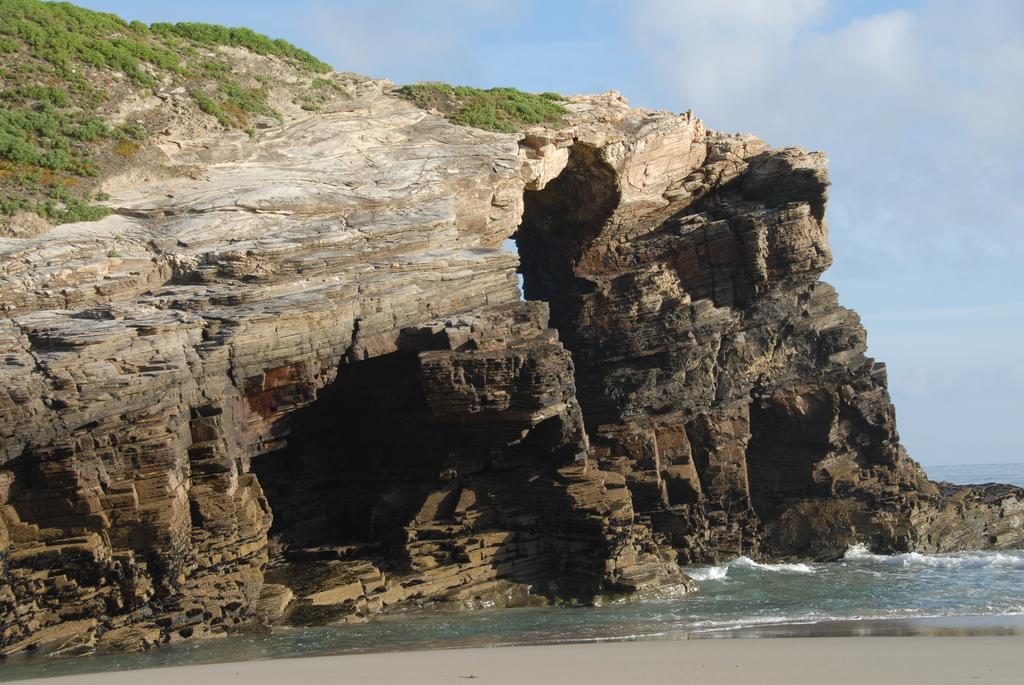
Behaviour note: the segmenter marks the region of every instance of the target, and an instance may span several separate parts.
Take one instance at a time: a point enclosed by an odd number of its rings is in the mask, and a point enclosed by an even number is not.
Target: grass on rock
[[[92,204],[96,178],[135,155],[149,134],[140,121],[114,127],[95,114],[132,89],[141,95],[182,87],[200,110],[214,117],[225,128],[253,131],[250,120],[255,116],[283,117],[268,104],[267,78],[252,77],[243,83],[217,49],[222,47],[243,48],[259,55],[272,56],[313,77],[312,92],[323,93],[325,88],[345,90],[318,75],[330,72],[330,66],[283,40],[270,38],[246,29],[194,23],[148,25],[67,4],[34,0],[0,0],[0,220],[20,211],[31,211],[54,223],[94,219],[106,215],[107,209]]]
[[[346,99],[351,97],[344,87],[332,81],[318,77],[312,79],[310,88],[292,102],[298,105],[305,111],[319,112],[325,103],[329,101],[334,97],[339,96]]]
[[[502,87],[483,89],[432,82],[402,86],[398,93],[423,109],[435,109],[443,113],[452,123],[500,132],[516,132],[530,126],[556,122],[568,112],[559,102],[566,99],[560,95],[548,92],[537,94],[524,92],[514,88]]]
[[[283,83],[267,73],[247,73],[237,68],[237,54],[223,49],[236,48],[278,59],[301,76],[291,102],[303,110],[317,112],[334,99],[350,97],[344,88],[330,78],[330,66],[284,40],[270,38],[247,29],[196,23],[160,23],[149,25],[65,3],[34,0],[0,0],[0,233],[13,214],[31,211],[53,224],[105,217],[109,210],[95,203],[109,198],[98,192],[102,179],[139,160],[149,134],[157,129],[152,121],[117,119],[112,114],[126,98],[157,95],[168,101],[175,92],[227,129],[240,130],[255,138],[259,116],[284,121],[270,102],[270,91]],[[454,123],[493,131],[514,132],[533,125],[556,122],[568,111],[559,103],[565,99],[554,93],[530,94],[511,88],[482,89],[437,83],[422,83],[403,87],[399,93],[422,107],[440,110]]]

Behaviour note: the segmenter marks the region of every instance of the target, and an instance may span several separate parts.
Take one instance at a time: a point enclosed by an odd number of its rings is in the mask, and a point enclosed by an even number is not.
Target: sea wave
[[[707,581],[722,580],[726,578],[728,573],[728,565],[724,565],[690,569],[686,570],[687,574],[693,579],[697,581]]]
[[[969,569],[1002,568],[1024,569],[1024,551],[983,551],[937,554],[932,555],[913,552],[891,555],[883,555],[872,553],[865,544],[857,544],[848,548],[843,559],[849,562],[866,562],[903,567],[921,567],[939,569]]]
[[[694,621],[685,626],[686,630],[697,632],[707,632],[760,626],[783,625],[802,625],[819,623],[828,620],[835,620],[835,617],[818,612],[808,612],[796,614],[784,614],[764,616],[753,616],[735,617],[724,619],[710,619]],[[854,616],[852,620],[858,620],[861,618]]]
[[[817,572],[814,567],[804,563],[787,563],[769,564],[757,562],[746,556],[741,556],[724,564],[713,566],[688,569],[687,574],[696,581],[706,581],[723,580],[727,578],[730,570],[737,568],[771,572],[776,573],[788,573],[811,574]]]
[[[747,628],[806,625],[829,623],[848,626],[859,623],[875,624],[876,628],[890,621],[911,621],[915,622],[932,620],[979,619],[1001,616],[1006,617],[1024,616],[1023,606],[991,608],[984,610],[938,612],[909,608],[893,610],[886,612],[855,614],[812,612],[763,616],[747,616],[716,620],[712,619],[695,621],[685,627],[685,631],[697,633],[718,633]],[[871,634],[872,627],[868,627],[862,634]],[[969,631],[970,622],[964,624]]]

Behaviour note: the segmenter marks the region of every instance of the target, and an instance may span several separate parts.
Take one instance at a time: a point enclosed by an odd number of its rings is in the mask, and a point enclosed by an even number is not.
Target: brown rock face
[[[0,569],[0,650],[140,649],[173,640],[223,633],[253,621],[313,623],[360,619],[395,608],[427,604],[475,607],[694,589],[677,564],[746,555],[834,557],[855,541],[885,550],[1015,546],[1024,538],[1024,497],[1018,488],[936,488],[900,447],[882,366],[865,357],[865,330],[819,277],[830,261],[824,217],[827,182],[824,156],[709,131],[694,117],[630,109],[614,95],[574,99],[565,127],[513,136],[457,127],[387,93],[387,84],[353,78],[351,102],[259,133],[163,142],[166,170],[114,179],[107,189],[118,214],[95,223],[65,225],[36,238],[0,239]],[[515,234],[528,301],[520,302],[513,255],[499,246]]]
[[[682,562],[701,562],[746,555],[833,558],[857,541],[882,550],[943,550],[1020,545],[1024,537],[1020,488],[936,488],[900,446],[883,365],[865,356],[867,336],[856,314],[839,306],[835,290],[818,279],[831,262],[824,214],[828,183],[824,155],[796,149],[770,149],[754,137],[716,134],[691,117],[642,117],[632,112],[615,121],[615,133],[580,126],[565,171],[541,191],[527,194],[524,219],[517,233],[528,298],[549,301],[556,326],[576,363],[577,394],[598,467],[624,476],[640,520],[673,545]]]

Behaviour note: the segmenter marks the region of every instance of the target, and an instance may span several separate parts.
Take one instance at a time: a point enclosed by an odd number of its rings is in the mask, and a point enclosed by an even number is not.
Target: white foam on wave
[[[845,561],[863,561],[891,566],[932,568],[939,569],[970,569],[1001,568],[1024,569],[1024,551],[984,551],[951,553],[930,555],[913,552],[891,555],[883,555],[872,553],[865,544],[857,544],[849,547],[844,556]]]
[[[790,615],[786,614],[763,616],[749,616],[724,619],[709,619],[694,621],[688,625],[687,629],[696,632],[705,632],[761,626],[766,626],[782,624],[794,625],[801,624],[812,624],[828,620],[835,620],[832,616],[814,611]]]
[[[721,565],[687,570],[687,574],[693,579],[697,581],[702,581],[721,580],[725,579],[728,573],[728,565]]]
[[[816,572],[816,568],[804,563],[790,563],[768,564],[758,562],[746,556],[741,556],[724,564],[715,566],[696,568],[687,570],[688,575],[696,581],[706,581],[723,580],[728,577],[730,569],[737,568],[749,569],[777,573],[788,573],[811,574]]]
[[[832,622],[841,623],[874,622],[909,620],[948,619],[975,619],[988,616],[1024,616],[1024,606],[991,608],[984,610],[941,612],[928,611],[921,609],[909,608],[890,610],[885,613],[843,614],[836,614],[813,611],[788,615],[750,616],[722,619],[710,619],[694,621],[686,628],[696,633],[719,632],[747,628],[780,625],[803,625]]]
[[[807,564],[803,563],[789,563],[767,564],[757,562],[745,556],[742,556],[729,562],[729,565],[736,567],[751,568],[773,572],[786,572],[795,573],[812,574],[816,572],[814,568]]]

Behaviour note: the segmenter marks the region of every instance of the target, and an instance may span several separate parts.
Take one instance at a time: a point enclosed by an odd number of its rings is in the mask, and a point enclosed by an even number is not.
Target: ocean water
[[[625,602],[599,607],[558,607],[439,613],[418,612],[350,626],[275,629],[271,634],[239,636],[167,647],[144,654],[87,656],[74,658],[16,657],[0,663],[0,681],[76,673],[203,663],[396,650],[657,639],[680,639],[795,635],[1024,634],[1024,551],[979,552],[933,555],[913,553],[884,556],[855,545],[838,562],[761,564],[743,556],[724,564],[687,569],[700,586],[700,592],[684,597]],[[999,481],[1024,485],[1024,464],[1010,465],[939,467],[928,469],[931,478],[968,483]]]
[[[1004,483],[1016,485],[1024,487],[1024,464],[1005,463],[1007,464],[955,465],[936,465],[924,467],[930,479],[937,481],[947,481],[960,484]]]

